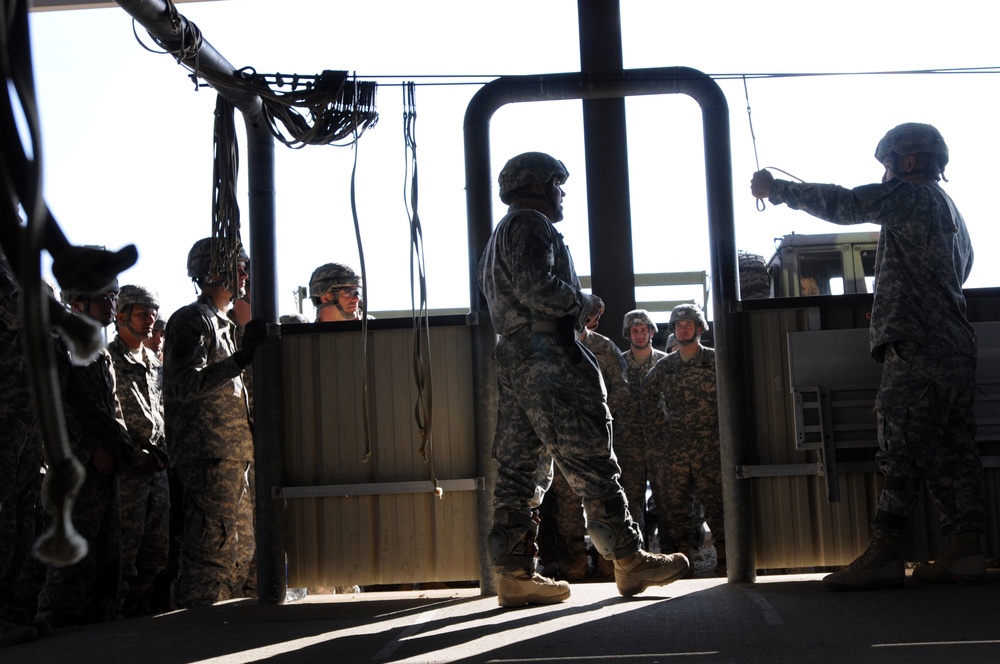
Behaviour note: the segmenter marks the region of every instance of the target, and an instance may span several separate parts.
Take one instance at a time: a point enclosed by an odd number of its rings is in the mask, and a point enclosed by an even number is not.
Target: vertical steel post
[[[255,527],[257,558],[257,583],[258,601],[262,604],[279,604],[284,602],[286,587],[284,501],[272,498],[272,487],[284,485],[284,447],[281,351],[278,337],[269,335],[267,342],[255,354],[254,363],[253,426],[255,457]],[[247,137],[248,190],[250,239],[250,291],[252,315],[270,324],[278,323],[275,190],[275,141],[263,118],[252,119],[247,116],[245,120]]]
[[[635,308],[635,286],[625,101],[624,97],[582,100],[589,221],[589,238],[592,286],[592,292],[605,300],[606,309],[598,330],[619,344],[621,323],[625,313]],[[596,75],[606,72],[620,74],[623,69],[620,5],[619,0],[578,0],[578,12],[581,72]]]

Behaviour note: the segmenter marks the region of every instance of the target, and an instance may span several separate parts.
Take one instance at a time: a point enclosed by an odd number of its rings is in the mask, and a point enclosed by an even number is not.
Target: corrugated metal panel
[[[369,331],[368,348],[372,454],[366,463],[363,409],[364,339],[360,332],[328,332],[282,336],[286,462],[286,486],[295,487],[420,481],[430,479],[432,467],[418,452],[421,442],[414,416],[417,393],[413,376],[413,331],[405,329]],[[430,482],[423,493],[290,499],[286,501],[289,586],[300,587],[386,584],[479,579],[479,553],[476,494],[472,491],[446,491],[441,499],[432,495]],[[439,480],[473,478],[475,470],[469,327],[436,327],[431,329],[433,470]]]
[[[850,562],[865,548],[870,535],[870,524],[876,513],[880,479],[876,473],[841,472],[839,479],[841,502],[830,503],[827,499],[826,477],[816,476],[752,477],[752,492],[756,563],[757,569],[782,569],[842,565]],[[819,450],[797,450],[794,412],[788,367],[787,333],[809,330],[809,320],[818,318],[805,310],[750,311],[746,320],[750,369],[748,380],[752,398],[749,410],[753,419],[754,465],[815,464],[823,459]],[[926,560],[940,554],[939,517],[926,494],[908,521],[905,537],[906,556],[910,560]],[[1000,544],[998,540],[998,497],[1000,493],[1000,471],[988,468],[986,472],[988,517],[987,550],[996,557]],[[874,449],[850,449],[838,453],[839,461],[871,461],[874,457]],[[989,443],[980,447],[984,455],[997,454],[998,443]]]

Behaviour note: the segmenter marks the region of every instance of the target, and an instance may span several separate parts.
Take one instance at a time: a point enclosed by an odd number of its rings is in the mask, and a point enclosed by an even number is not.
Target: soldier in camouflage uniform
[[[117,338],[108,346],[116,373],[117,392],[127,428],[135,448],[131,466],[121,475],[120,488],[122,511],[123,614],[128,618],[149,613],[155,575],[166,567],[169,543],[169,489],[166,469],[168,464],[161,400],[160,363],[153,351],[142,344],[150,335],[159,310],[159,301],[155,293],[141,286],[127,285],[121,288],[116,309]]]
[[[101,349],[96,358],[83,366],[70,363],[68,350],[63,345],[55,360],[67,377],[65,412],[71,449],[85,468],[85,479],[73,507],[73,523],[89,545],[88,553],[79,563],[64,567],[47,566],[46,578],[38,599],[38,616],[54,628],[117,618],[119,589],[122,575],[122,550],[119,487],[120,475],[131,462],[134,448],[126,428],[117,394],[113,364],[108,349]],[[115,283],[98,293],[89,294],[69,289],[62,292],[62,300],[75,311],[105,327],[113,321],[119,286]]]
[[[553,224],[562,219],[563,184],[569,175],[563,163],[546,154],[534,152],[513,157],[499,174],[500,196],[510,207],[489,240],[479,264],[479,285],[488,303],[492,324],[500,336],[493,354],[497,373],[498,413],[492,453],[499,466],[494,495],[494,523],[486,544],[499,575],[498,601],[501,606],[557,603],[570,597],[569,585],[536,574],[537,510],[551,482],[554,460],[584,503],[591,539],[600,555],[614,559],[617,588],[622,595],[631,596],[652,585],[663,585],[683,576],[689,567],[685,555],[653,555],[642,551],[640,530],[629,514],[626,498],[616,478],[621,474],[612,448],[611,423],[604,383],[594,355],[580,343],[576,335],[604,304],[598,297],[582,292],[568,249]]]
[[[875,406],[880,449],[877,458],[884,480],[869,547],[849,568],[823,578],[823,588],[835,590],[899,587],[904,581],[904,562],[900,550],[900,534],[905,520],[918,500],[921,482],[925,483],[942,517],[943,532],[951,538],[949,548],[938,562],[918,567],[912,575],[918,580],[975,583],[986,581],[986,563],[981,541],[986,525],[983,469],[975,439],[973,409],[977,349],[975,331],[967,319],[962,285],[972,269],[973,251],[964,219],[939,184],[950,155],[941,134],[931,124],[907,123],[891,129],[879,143],[874,156],[885,169],[882,182],[848,190],[834,185],[798,184],[775,179],[766,170],[753,174],[751,193],[838,224],[871,223],[881,224],[875,267],[876,277],[870,331],[872,356],[885,364]]]
[[[0,646],[11,645],[36,638],[37,630],[32,626],[18,624],[11,620],[16,609],[17,581],[27,560],[34,537],[36,506],[40,498],[42,449],[30,391],[19,317],[20,291],[10,266],[0,249],[0,433],[0,554]]]
[[[143,345],[151,350],[156,356],[158,360],[162,363],[163,336],[166,326],[166,319],[158,317],[154,323],[149,337],[143,341]]]
[[[167,438],[170,442],[170,462],[183,489],[184,515],[178,600],[185,607],[201,606],[242,595],[250,577],[257,573],[249,567],[254,555],[253,517],[249,499],[247,471],[253,459],[253,441],[250,428],[248,396],[240,376],[251,363],[254,349],[265,340],[266,330],[261,320],[251,320],[244,330],[242,347],[237,349],[234,339],[235,325],[225,316],[234,298],[242,295],[248,275],[246,253],[240,249],[235,284],[227,282],[221,250],[216,261],[212,260],[216,248],[210,237],[195,242],[187,257],[188,274],[202,291],[197,301],[172,314],[166,332],[164,355],[164,407]]]
[[[568,581],[578,581],[586,578],[589,571],[585,538],[586,528],[581,498],[572,489],[560,470],[555,468],[552,485],[546,495],[549,500],[557,499],[553,513],[557,534],[556,551],[550,558],[557,561],[557,569]],[[597,317],[592,317],[579,336],[579,340],[594,354],[606,386],[608,405],[613,417],[628,399],[628,388],[625,376],[626,365],[621,351],[608,337],[595,332],[603,307]],[[599,575],[604,576],[613,574],[613,567],[609,562],[606,569],[600,564]],[[540,540],[548,523],[543,519],[540,525]]]
[[[643,379],[651,368],[667,354],[652,347],[652,339],[658,329],[646,310],[638,309],[627,313],[623,320],[623,337],[630,342],[630,348],[624,355],[627,367],[628,397],[616,417],[615,434],[615,448],[622,470],[621,482],[635,518],[646,536],[651,539],[652,535],[645,519],[647,487],[649,483],[655,504],[659,506],[667,494],[667,441],[665,420],[661,411],[642,411],[640,391]],[[661,551],[670,550],[661,532],[658,544]]]
[[[359,320],[363,313],[362,288],[360,276],[350,267],[337,263],[327,263],[316,268],[312,273],[309,284],[310,297],[317,313],[317,322],[329,322]]]
[[[678,350],[660,359],[643,380],[641,388],[644,410],[665,414],[667,421],[667,473],[666,493],[657,502],[659,522],[666,535],[660,539],[682,549],[692,546],[692,520],[689,514],[694,494],[705,509],[705,520],[711,529],[720,560],[724,558],[724,529],[715,350],[701,345],[700,338],[709,327],[700,308],[692,304],[681,304],[672,310],[668,327],[678,345]]]

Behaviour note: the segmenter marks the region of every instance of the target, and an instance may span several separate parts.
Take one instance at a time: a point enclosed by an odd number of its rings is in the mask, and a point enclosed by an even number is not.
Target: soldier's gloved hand
[[[590,294],[590,308],[585,312],[581,321],[580,321],[585,327],[593,319],[595,323],[605,309],[605,305],[602,299],[598,295]]]
[[[266,323],[261,319],[253,319],[245,325],[243,335],[241,348],[234,354],[234,358],[240,367],[245,368],[249,366],[252,362],[254,350],[266,341],[267,333]]]

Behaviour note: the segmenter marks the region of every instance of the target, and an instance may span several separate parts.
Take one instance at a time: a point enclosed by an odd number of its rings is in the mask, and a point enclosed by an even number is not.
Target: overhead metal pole
[[[606,308],[597,330],[614,340],[620,340],[619,331],[625,314],[636,306],[625,99],[621,97],[582,100],[591,272],[591,291],[604,300]],[[618,0],[578,0],[580,59],[582,73],[621,72],[623,67],[620,6]]]
[[[267,126],[260,97],[236,87],[235,68],[203,38],[197,53],[185,56],[181,62],[209,82],[217,92],[243,114],[247,132],[251,305],[253,317],[275,324],[278,318],[275,199],[274,139]],[[256,353],[253,366],[255,387],[253,396],[256,493],[255,525],[258,573],[258,597],[261,604],[284,603],[286,588],[285,563],[285,523],[283,502],[272,499],[271,486],[282,486],[284,479],[284,449],[279,345],[276,337],[270,337],[262,350]],[[178,14],[176,26],[164,0],[115,0],[119,5],[172,52],[178,52],[190,39],[189,21]],[[234,81],[234,86],[225,86],[226,79]]]
[[[493,229],[489,125],[495,111],[509,103],[621,97],[643,95],[684,93],[698,101],[702,111],[715,333],[717,352],[717,374],[729,582],[752,582],[756,580],[749,482],[736,479],[736,466],[749,463],[746,427],[745,375],[741,326],[737,316],[739,295],[738,266],[735,236],[730,134],[728,105],[722,90],[708,75],[686,67],[624,70],[616,73],[572,73],[503,77],[487,84],[469,101],[464,124],[467,205],[473,312],[483,310],[482,300],[477,295],[475,265]],[[477,329],[477,342],[473,349],[473,377],[477,401],[495,399],[495,386],[489,380],[487,339],[496,337],[486,315]],[[476,448],[480,469],[489,468],[492,431],[484,405],[476,410]]]

